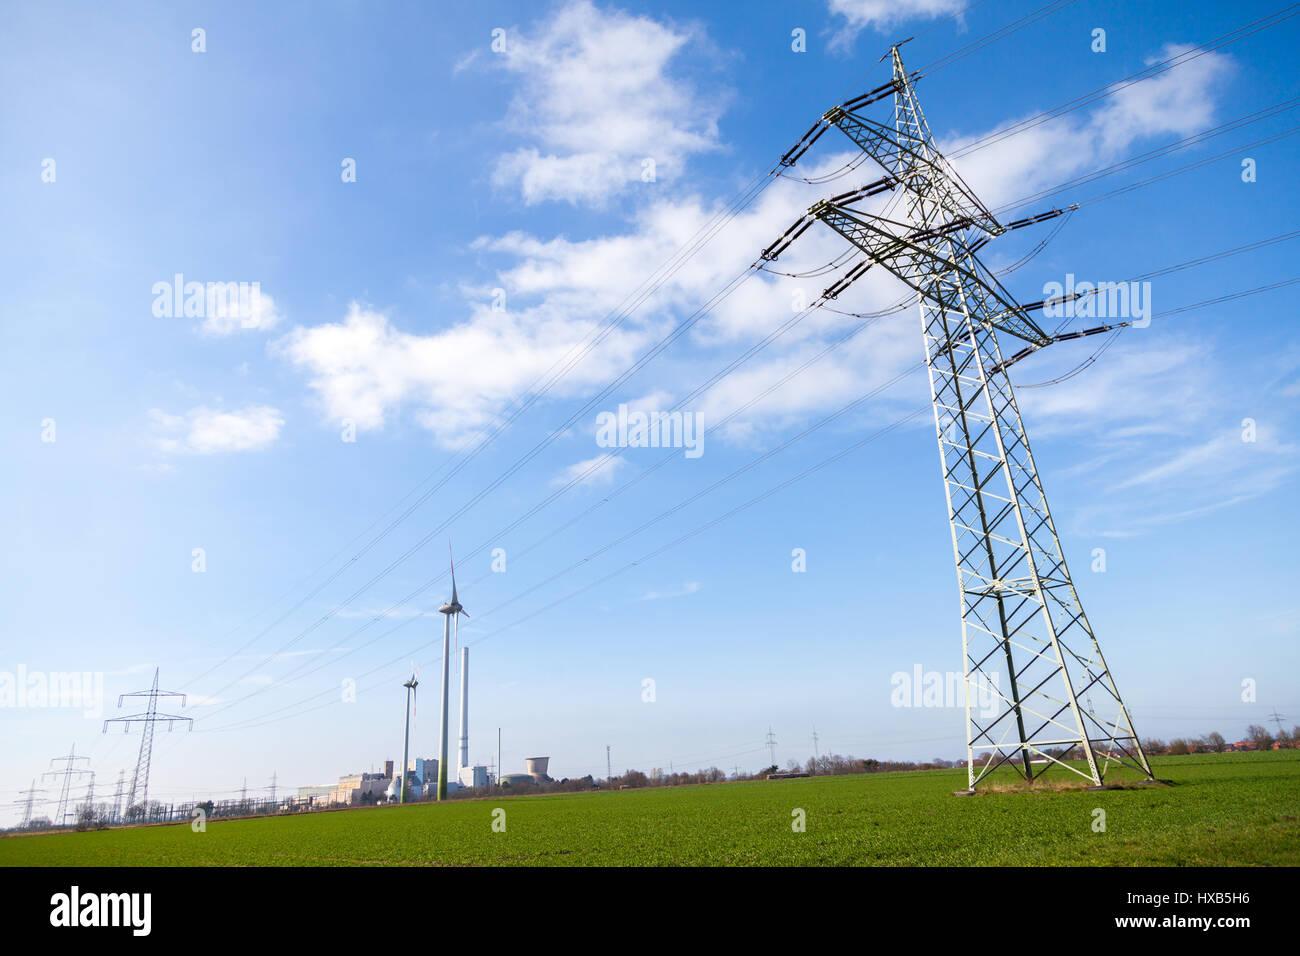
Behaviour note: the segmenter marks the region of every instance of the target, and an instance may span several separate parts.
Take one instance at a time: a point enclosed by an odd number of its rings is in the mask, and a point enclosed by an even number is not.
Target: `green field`
[[[1174,785],[1096,792],[989,793],[966,798],[951,795],[965,784],[964,770],[745,782],[674,788],[478,800],[220,822],[197,834],[186,824],[0,838],[0,865],[1144,865],[1295,865],[1300,863],[1300,751],[1162,758],[1154,762],[1155,771]],[[506,832],[492,831],[493,810],[506,810]],[[806,832],[792,832],[795,809],[806,813]],[[1105,810],[1106,832],[1094,832],[1095,808]]]

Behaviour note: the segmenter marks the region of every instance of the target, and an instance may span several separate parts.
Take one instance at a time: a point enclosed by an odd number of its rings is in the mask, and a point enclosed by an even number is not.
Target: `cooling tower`
[[[549,756],[526,758],[526,772],[539,781],[547,778],[547,774],[549,762]]]

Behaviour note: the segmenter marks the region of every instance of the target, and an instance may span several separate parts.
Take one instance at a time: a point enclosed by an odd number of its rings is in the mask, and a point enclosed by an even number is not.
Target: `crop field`
[[[710,865],[1300,865],[1300,751],[1288,751],[1177,757],[1154,760],[1155,773],[1173,785],[1090,792],[1081,789],[990,792],[967,798],[951,795],[966,784],[964,770],[744,782],[658,789],[488,799],[208,823],[204,833],[185,824],[0,838],[0,865],[74,866],[79,865]],[[504,833],[492,827],[498,810],[504,810]],[[800,810],[806,827],[796,832]]]

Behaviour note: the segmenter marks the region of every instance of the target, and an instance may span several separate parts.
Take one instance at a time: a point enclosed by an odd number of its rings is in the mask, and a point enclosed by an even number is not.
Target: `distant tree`
[[[1257,725],[1252,725],[1247,728],[1246,736],[1254,745],[1259,750],[1266,750],[1271,749],[1274,742],[1274,738],[1270,732],[1265,727]]]
[[[1164,742],[1158,738],[1148,738],[1142,741],[1142,747],[1144,751],[1149,754],[1163,754],[1166,750],[1166,746]]]
[[[1226,740],[1221,733],[1215,731],[1205,736],[1206,747],[1216,753],[1221,753],[1225,751],[1227,744]]]
[[[79,831],[105,828],[107,824],[100,816],[94,807],[88,806],[82,806],[77,811],[75,827]]]
[[[1167,753],[1171,755],[1185,755],[1189,753],[1189,746],[1187,740],[1180,738],[1176,738],[1170,741]]]

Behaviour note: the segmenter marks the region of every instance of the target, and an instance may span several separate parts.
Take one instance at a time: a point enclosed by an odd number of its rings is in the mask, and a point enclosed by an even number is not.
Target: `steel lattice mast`
[[[24,809],[23,815],[20,827],[25,827],[31,822],[34,804],[36,795],[45,793],[44,789],[38,789],[35,785],[37,780],[33,779],[31,788],[26,790],[19,790],[20,797],[25,796],[26,800],[20,799],[14,802],[17,805],[22,805]]]
[[[186,706],[186,695],[174,692],[160,691],[158,687],[159,672],[156,667],[151,690],[123,694],[119,696],[118,707],[126,697],[145,697],[149,700],[145,713],[104,720],[103,730],[106,734],[109,723],[122,723],[124,732],[129,731],[131,723],[143,723],[142,736],[135,773],[128,793],[126,813],[130,815],[133,808],[139,805],[143,808],[142,812],[147,815],[148,786],[155,724],[159,721],[166,721],[169,732],[176,721],[186,721],[190,729],[194,720],[188,717],[157,713],[157,702],[160,697],[180,697],[182,707]]]
[[[72,780],[75,777],[91,773],[91,771],[78,767],[77,762],[82,761],[89,763],[89,758],[85,756],[76,756],[74,743],[68,755],[51,759],[51,769],[57,763],[61,762],[65,765],[62,770],[52,769],[44,772],[43,776],[61,777],[62,781],[57,805],[55,826],[63,826],[67,815],[67,808],[71,795]]]
[[[885,178],[818,204],[763,255],[772,260],[814,221],[821,220],[866,254],[863,261],[827,292],[835,296],[873,265],[883,266],[917,293],[961,601],[969,784],[972,790],[999,767],[1010,766],[1029,783],[1051,766],[1062,766],[1100,786],[1112,764],[1127,764],[1151,779],[1151,769],[1072,583],[1005,368],[1010,362],[1055,340],[1036,325],[1027,312],[1044,304],[1019,305],[974,254],[979,247],[1004,232],[1060,214],[1060,210],[1004,225],[979,201],[937,149],[896,45],[891,51],[893,78],[889,83],[827,112],[783,161],[790,166],[829,126],[836,126],[885,170]],[[878,193],[902,189],[905,222],[853,209],[853,204]],[[860,114],[861,108],[893,95],[893,128]],[[998,331],[1029,344],[1004,362]],[[975,712],[971,702],[977,693],[994,699],[991,716]],[[1094,695],[1103,700],[1100,713],[1080,705]]]

